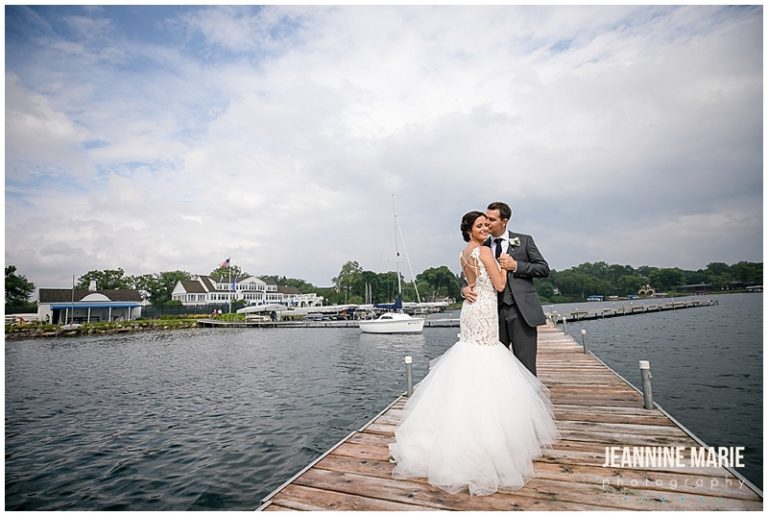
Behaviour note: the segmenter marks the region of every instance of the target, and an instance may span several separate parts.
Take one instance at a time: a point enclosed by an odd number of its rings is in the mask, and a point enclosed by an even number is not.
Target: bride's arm
[[[491,253],[490,247],[482,246],[480,248],[480,259],[488,272],[490,278],[494,288],[500,292],[506,287],[507,277],[506,271],[500,270],[498,263]]]

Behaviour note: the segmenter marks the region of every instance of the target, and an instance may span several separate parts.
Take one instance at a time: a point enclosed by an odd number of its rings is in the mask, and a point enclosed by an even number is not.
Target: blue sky
[[[220,7],[198,6],[5,6],[6,92],[5,225],[6,260],[40,287],[60,287],[89,270],[123,267],[128,275],[179,269],[206,275],[225,257],[252,274],[280,274],[327,286],[346,260],[357,260],[366,270],[393,270],[392,194],[396,194],[399,214],[414,271],[443,264],[458,272],[457,256],[463,244],[457,227],[462,214],[502,199],[514,208],[511,230],[532,234],[551,266],[560,270],[586,261],[696,269],[714,261],[762,261],[762,7],[686,6],[562,6]]]

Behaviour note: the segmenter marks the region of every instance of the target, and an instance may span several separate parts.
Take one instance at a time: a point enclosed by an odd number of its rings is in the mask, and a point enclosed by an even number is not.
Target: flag
[[[237,283],[237,279],[235,278],[232,283],[231,286],[232,291],[236,291]]]
[[[219,264],[219,267],[229,267],[230,265],[230,259],[229,257],[227,258]]]

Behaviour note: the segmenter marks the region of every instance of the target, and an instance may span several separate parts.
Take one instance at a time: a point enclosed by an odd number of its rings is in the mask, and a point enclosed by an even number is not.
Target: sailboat
[[[378,304],[374,306],[377,308],[383,308],[391,310],[383,314],[378,318],[373,320],[361,320],[359,324],[360,330],[364,333],[393,334],[421,333],[426,319],[413,317],[402,311],[402,293],[399,266],[399,259],[400,255],[397,244],[398,238],[398,234],[402,237],[398,219],[393,194],[393,212],[395,224],[395,242],[396,266],[398,285],[398,296],[395,303],[388,305]],[[405,246],[404,239],[402,244]]]

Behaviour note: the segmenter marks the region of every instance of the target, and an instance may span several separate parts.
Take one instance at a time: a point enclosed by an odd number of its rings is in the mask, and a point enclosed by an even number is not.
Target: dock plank
[[[561,439],[534,461],[535,475],[519,490],[502,490],[490,496],[471,496],[466,492],[451,495],[430,485],[425,480],[392,478],[393,465],[389,460],[388,446],[401,419],[407,398],[402,397],[362,429],[353,433],[319,460],[264,501],[263,510],[366,510],[379,511],[434,510],[601,510],[762,510],[762,493],[724,468],[658,466],[637,468],[603,467],[607,446],[681,446],[685,460],[690,456],[690,448],[700,443],[660,409],[643,409],[643,396],[591,354],[585,354],[575,341],[552,327],[539,327],[539,377],[549,390]]]

